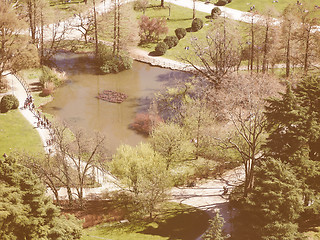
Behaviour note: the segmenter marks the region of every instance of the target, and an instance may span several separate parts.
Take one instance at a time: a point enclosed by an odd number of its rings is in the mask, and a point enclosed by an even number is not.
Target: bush
[[[192,23],[192,27],[191,25],[192,31],[193,31],[195,32],[200,30],[203,26],[203,21],[199,18],[195,18]]]
[[[230,0],[218,0],[218,2],[214,4],[217,6],[224,6],[232,1]]]
[[[176,46],[178,44],[179,40],[176,36],[166,36],[166,37],[163,42],[166,44],[167,44],[167,45],[169,49]]]
[[[63,84],[63,80],[62,76],[59,76],[59,73],[53,69],[48,68],[50,67],[44,66],[42,68],[42,74],[40,78],[40,83],[44,86],[46,82],[50,82],[54,84],[57,87]]]
[[[139,30],[140,40],[140,44],[145,43],[154,42],[158,40],[160,35],[169,33],[168,32],[168,30],[167,23],[165,18],[150,18],[144,15],[142,15],[140,19],[139,24],[140,32]]]
[[[186,35],[186,29],[184,28],[177,28],[175,31],[175,33],[177,37],[179,40],[185,37]]]
[[[44,86],[42,90],[41,96],[44,97],[52,94],[54,90],[55,87],[53,83],[50,82],[46,82],[44,85]]]
[[[13,95],[5,95],[1,100],[0,104],[1,112],[7,112],[12,109],[17,109],[19,106],[19,102],[17,98]]]
[[[221,11],[222,12],[220,8],[216,7],[214,7],[211,12],[211,17],[214,18],[219,17],[217,16],[221,15]]]
[[[164,122],[163,121],[160,116],[156,115],[152,115],[147,113],[138,113],[135,117],[134,121],[129,127],[134,130],[141,134],[148,136],[151,132],[154,126],[157,126],[160,122]]]
[[[131,68],[133,62],[132,58],[130,58],[128,54],[124,52],[120,52],[118,56],[114,56],[111,47],[101,44],[99,44],[98,63],[100,70],[104,73],[117,73]]]
[[[160,55],[164,55],[168,49],[168,45],[167,44],[163,42],[159,42],[155,48],[155,52]]]

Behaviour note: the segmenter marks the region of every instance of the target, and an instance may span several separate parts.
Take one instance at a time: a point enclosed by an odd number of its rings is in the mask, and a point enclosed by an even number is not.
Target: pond
[[[59,70],[65,71],[67,75],[67,83],[62,87],[56,90],[53,101],[43,107],[43,111],[52,114],[62,121],[66,121],[72,128],[80,128],[85,129],[90,132],[98,131],[106,136],[106,146],[112,153],[121,144],[126,144],[135,145],[142,141],[146,141],[145,137],[130,129],[129,126],[133,121],[137,113],[147,111],[150,103],[155,93],[167,86],[172,86],[180,79],[189,77],[187,73],[165,69],[134,61],[132,69],[116,74],[99,75],[96,70],[93,62],[93,58],[87,55],[83,55],[67,53],[60,53],[55,56],[54,62]],[[96,98],[97,95],[104,90],[111,90],[127,94],[128,98],[120,104],[116,103],[110,103]]]

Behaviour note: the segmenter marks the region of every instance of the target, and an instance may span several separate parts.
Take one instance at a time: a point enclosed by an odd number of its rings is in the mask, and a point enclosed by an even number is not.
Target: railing
[[[13,74],[18,80],[21,84],[25,90],[27,94],[27,96],[30,96],[31,95],[31,91],[29,87],[29,84],[20,76],[16,73],[14,74]]]

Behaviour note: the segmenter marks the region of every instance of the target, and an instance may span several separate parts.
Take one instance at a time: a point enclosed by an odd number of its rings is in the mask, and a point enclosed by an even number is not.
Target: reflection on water
[[[129,129],[128,126],[133,120],[137,112],[146,111],[152,98],[154,93],[166,86],[173,84],[180,78],[187,77],[186,73],[156,67],[152,67],[144,63],[134,62],[131,70],[125,71],[118,74],[100,75],[96,72],[90,57],[83,55],[60,53],[55,57],[55,63],[58,68],[66,72],[69,80],[66,85],[58,89],[55,93],[54,100],[45,106],[43,110],[54,115],[75,127],[83,128],[89,131],[99,131],[107,137],[106,145],[112,152],[122,143],[133,145],[146,140],[144,137]],[[95,97],[104,90],[111,90],[121,92],[127,94],[128,98],[121,104],[111,103],[100,100]]]

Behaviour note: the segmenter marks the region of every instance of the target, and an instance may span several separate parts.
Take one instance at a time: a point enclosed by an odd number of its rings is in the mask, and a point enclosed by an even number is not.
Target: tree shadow
[[[161,54],[159,54],[159,53],[155,51],[151,51],[148,55],[149,56],[161,56]]]
[[[192,240],[198,237],[207,229],[209,225],[208,221],[210,217],[204,212],[197,211],[187,209],[179,210],[167,212],[171,215],[165,221],[159,222],[157,227],[150,226],[144,230],[139,233],[152,235],[156,235],[164,237],[168,237],[168,239],[175,239]]]

